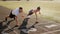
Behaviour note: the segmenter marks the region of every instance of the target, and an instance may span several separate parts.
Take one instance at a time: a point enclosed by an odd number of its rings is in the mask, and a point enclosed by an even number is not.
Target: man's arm
[[[39,13],[40,14],[41,14],[40,10]]]
[[[22,12],[22,16],[24,19],[24,12]]]
[[[15,19],[16,21],[16,25],[19,25],[18,20],[16,15]]]

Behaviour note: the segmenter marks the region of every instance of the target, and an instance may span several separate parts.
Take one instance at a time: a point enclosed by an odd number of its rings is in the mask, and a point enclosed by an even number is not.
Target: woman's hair
[[[21,7],[19,7],[19,9],[24,9]]]
[[[40,7],[37,7],[38,10],[40,10]]]

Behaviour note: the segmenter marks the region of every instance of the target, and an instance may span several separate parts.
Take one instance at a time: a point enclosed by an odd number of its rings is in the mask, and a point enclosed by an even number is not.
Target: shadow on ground
[[[0,34],[2,34],[4,30],[4,29],[8,28],[9,24],[14,20],[9,20],[11,21],[6,22],[8,21],[1,21],[0,24]],[[5,24],[3,26],[3,23],[7,23]]]

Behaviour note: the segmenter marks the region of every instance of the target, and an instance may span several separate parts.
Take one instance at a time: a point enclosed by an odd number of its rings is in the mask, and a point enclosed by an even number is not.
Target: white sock
[[[27,16],[27,18],[30,18],[32,16]]]

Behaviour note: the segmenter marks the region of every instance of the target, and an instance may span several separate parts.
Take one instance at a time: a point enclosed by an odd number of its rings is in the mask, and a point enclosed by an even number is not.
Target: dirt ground
[[[38,16],[38,21],[39,23],[35,25],[35,28],[38,30],[34,32],[30,32],[27,34],[60,34],[60,23],[54,22],[56,21],[49,20],[40,16]],[[1,5],[0,10],[0,24],[2,20],[3,21],[6,15],[7,16],[8,15],[11,9],[9,9],[5,7],[2,7]],[[34,24],[36,20],[35,19],[35,15],[32,15],[28,22],[27,27],[29,27]],[[17,29],[19,28],[15,28],[14,30],[9,32],[8,34],[21,34],[19,33],[23,34],[21,33],[26,34],[24,33],[19,30]],[[17,22],[14,21],[10,22],[10,23],[7,28],[6,28],[2,31],[9,29],[10,27],[10,29],[16,25],[16,23]],[[24,19],[24,18],[23,18],[20,16],[18,16],[18,20],[20,25],[19,26],[21,25]],[[8,22],[3,22],[3,24],[6,24]],[[24,14],[25,18],[26,16],[28,14]],[[10,20],[10,19],[11,18],[7,19]],[[5,34],[4,32],[3,34]],[[4,9],[5,9],[5,10],[4,11]],[[5,13],[5,11],[6,11],[6,12]],[[7,33],[6,32],[6,34],[7,34]]]

